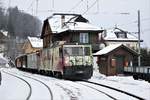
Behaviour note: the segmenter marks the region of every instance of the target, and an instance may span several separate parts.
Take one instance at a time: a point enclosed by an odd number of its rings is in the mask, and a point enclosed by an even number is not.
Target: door
[[[116,73],[119,74],[123,74],[124,66],[124,56],[116,56]]]

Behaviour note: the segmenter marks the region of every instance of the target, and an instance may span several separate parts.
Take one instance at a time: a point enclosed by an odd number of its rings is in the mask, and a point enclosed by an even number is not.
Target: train
[[[135,80],[140,79],[146,80],[146,81],[150,82],[150,65],[149,67],[147,66],[148,67],[144,66],[142,67],[125,67],[124,70],[124,74],[127,75],[133,75],[133,77]]]
[[[52,76],[59,78],[69,79],[73,80],[90,79],[93,73],[93,64],[92,49],[91,45],[87,44],[81,44],[75,43],[77,44],[71,44],[56,42],[48,48],[43,48],[42,50],[32,53],[19,56],[15,59],[15,64],[17,68],[22,70],[29,71],[33,72],[47,75]]]

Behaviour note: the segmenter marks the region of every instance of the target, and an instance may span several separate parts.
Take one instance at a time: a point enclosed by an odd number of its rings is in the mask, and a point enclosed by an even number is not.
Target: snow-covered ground
[[[108,100],[113,99],[103,93],[99,92],[100,91],[102,91],[106,93],[111,93],[110,95],[121,100],[134,100],[134,99],[127,96],[124,96],[124,94],[120,94],[116,92],[105,90],[97,86],[91,85],[90,86],[95,88],[99,91],[97,91],[93,89],[80,84],[77,83],[79,82],[74,82],[67,80],[62,80],[40,75],[28,73],[17,70],[19,69],[12,68],[8,68],[8,64],[6,68],[2,68],[0,65],[0,70],[2,74],[2,83],[0,86],[0,100],[25,100],[30,90],[26,83],[18,79],[17,78],[5,73],[6,72],[10,73],[22,78],[27,81],[28,81],[32,88],[32,94],[30,100],[48,100],[50,96],[47,89],[43,85],[36,81],[29,78],[30,77],[41,81],[47,85],[51,90],[53,95],[53,100]],[[130,76],[117,76],[105,77],[107,76],[101,74],[96,70],[95,69],[92,78],[88,80],[94,82],[95,82],[107,85],[124,91],[134,94],[143,98],[147,100],[150,100],[150,83],[147,82],[142,80],[135,80]]]
[[[92,78],[88,80],[90,81],[103,84],[113,87],[117,89],[121,90],[134,94],[143,98],[147,100],[150,100],[150,83],[146,82],[148,81],[140,80],[134,80],[132,76],[112,76],[106,77],[106,76],[101,74],[96,71],[94,71],[94,74]]]
[[[86,87],[86,86],[81,85],[71,81],[65,80],[61,80],[53,78],[30,73],[22,72],[14,68],[1,68],[2,76],[2,83],[0,87],[0,100],[23,100],[27,96],[29,89],[29,87],[23,82],[14,77],[9,75],[3,72],[8,72],[23,78],[31,84],[32,88],[32,93],[33,93],[30,99],[31,100],[42,100],[40,99],[48,100],[49,96],[50,97],[47,90],[39,83],[29,78],[28,78],[24,76],[29,76],[42,81],[50,87],[52,91],[54,100],[71,100],[69,99],[76,100],[99,100],[99,99],[104,100],[108,100],[112,99],[110,98],[104,94],[94,90]],[[141,97],[147,100],[150,100],[150,83],[140,80],[135,80],[131,77],[125,77],[117,76],[107,77],[98,73],[99,72],[94,72],[94,74],[92,78],[88,81],[91,81],[104,84],[118,89],[123,90]],[[112,96],[114,96],[120,99],[120,100],[124,100],[129,99],[129,100],[133,100],[135,99],[124,98],[128,96],[119,95],[121,96],[119,97],[118,93],[114,92],[110,92]],[[94,86],[94,89],[95,88],[99,89],[102,91],[106,92],[109,90],[104,90],[101,88]],[[92,85],[89,86],[91,86],[93,87]]]

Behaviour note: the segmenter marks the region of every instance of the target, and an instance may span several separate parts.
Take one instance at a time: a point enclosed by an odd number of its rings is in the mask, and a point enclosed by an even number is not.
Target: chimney
[[[62,15],[61,18],[61,28],[63,28],[65,23],[65,15]]]

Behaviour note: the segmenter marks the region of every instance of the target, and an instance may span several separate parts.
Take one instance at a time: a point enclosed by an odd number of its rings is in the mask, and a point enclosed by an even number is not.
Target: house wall
[[[46,48],[50,46],[52,40],[52,36],[50,27],[47,23],[46,25],[43,30],[44,30],[45,33],[42,34],[44,34],[43,39],[43,48]]]
[[[37,51],[41,49],[37,48],[33,48],[29,42],[28,42],[24,48],[24,53],[29,54],[27,53],[32,53]]]
[[[107,61],[108,57],[106,56],[99,56],[97,57],[98,59],[97,63],[99,67],[99,72],[103,74],[107,75],[108,72],[107,71],[108,59]]]
[[[93,45],[92,46],[93,51],[98,51],[100,49],[99,46],[99,39],[98,34],[100,33],[96,32],[67,32],[65,33],[56,35],[56,37],[55,35],[53,40],[56,41],[56,40],[59,41],[57,40],[62,41],[66,41],[68,43],[80,43],[80,33],[89,33],[89,44]]]
[[[5,49],[5,44],[0,44],[0,52],[3,52]]]
[[[119,56],[124,56],[123,67],[128,67],[130,62],[131,60],[132,62],[133,57],[131,53],[130,55],[130,53],[126,51],[121,48],[121,49],[118,50],[111,53],[108,58],[108,67],[107,65],[108,69],[108,75],[117,75],[118,74],[117,70],[117,66],[115,66],[113,66],[113,63],[112,63],[114,59],[115,61],[114,60],[115,65],[116,65],[117,62],[116,61],[116,57]]]
[[[129,64],[131,60],[132,62],[133,58],[133,55],[127,51],[122,48],[117,49],[119,50],[115,50],[109,54],[107,55],[109,56],[98,56],[98,62],[97,62],[99,67],[99,71],[100,73],[110,76],[119,74],[117,72],[117,68],[116,63],[117,63],[115,59],[116,59],[117,56],[124,56],[123,67],[127,67],[131,65]]]

